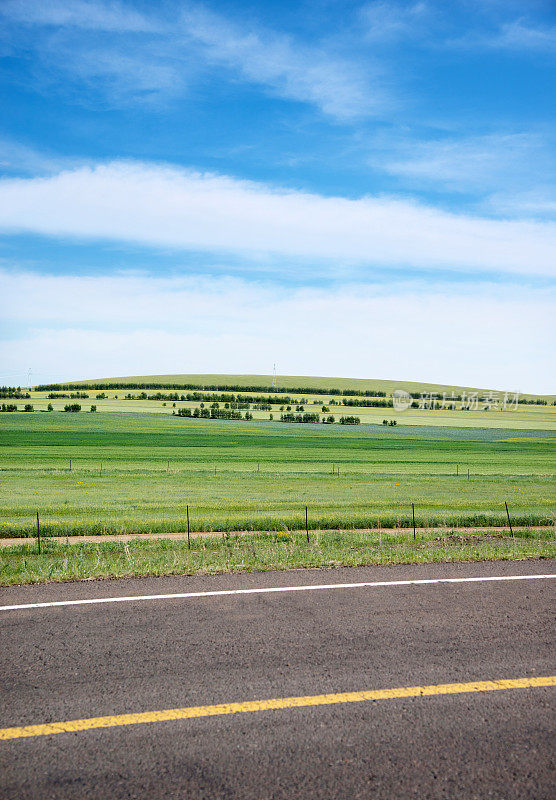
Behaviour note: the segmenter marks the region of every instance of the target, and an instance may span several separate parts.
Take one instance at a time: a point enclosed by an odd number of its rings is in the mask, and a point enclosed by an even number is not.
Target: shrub
[[[64,406],[64,411],[67,412],[80,412],[81,410],[81,405],[76,403],[72,404],[68,404]]]
[[[49,403],[47,407],[47,411],[50,412],[54,411],[53,410],[53,407],[51,403]]]
[[[33,412],[34,410],[34,408],[32,404],[25,404],[24,409],[25,412]]]
[[[97,411],[97,406],[95,405],[91,405],[90,410],[90,412],[94,412],[93,413]]]

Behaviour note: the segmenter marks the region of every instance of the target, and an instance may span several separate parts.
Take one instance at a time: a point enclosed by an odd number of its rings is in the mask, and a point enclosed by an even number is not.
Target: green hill
[[[491,390],[487,388],[398,380],[303,376],[286,376],[278,375],[277,380],[277,390],[289,391],[300,389],[306,390],[315,389],[326,390],[331,389],[365,391],[380,391],[390,395],[394,389],[404,389],[411,392],[454,392],[459,395],[462,391],[478,391],[484,393]],[[250,374],[185,374],[163,375],[159,375],[112,377],[108,378],[73,381],[59,385],[84,386],[97,387],[108,384],[119,384],[133,386],[144,384],[155,384],[180,386],[185,385],[204,387],[245,387],[272,388],[272,375]],[[521,396],[529,399],[540,398],[551,402],[556,399],[556,395],[542,395],[522,393]],[[504,389],[493,389],[492,391],[504,391]]]

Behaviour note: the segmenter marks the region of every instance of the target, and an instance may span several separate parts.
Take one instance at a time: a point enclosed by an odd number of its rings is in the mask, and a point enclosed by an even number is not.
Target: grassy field
[[[269,534],[234,535],[193,539],[189,550],[186,542],[152,541],[68,545],[58,541],[44,541],[40,557],[34,543],[3,548],[0,552],[0,585],[97,578],[176,574],[215,573],[235,571],[258,571],[300,568],[457,561],[479,561],[499,559],[556,558],[556,543],[553,532],[515,530],[513,536],[500,534],[495,535],[427,532],[418,534],[415,541],[411,532],[400,531],[394,534],[370,534],[354,531],[327,531],[311,534],[309,543],[304,535],[280,532]]]
[[[546,405],[519,405],[516,411],[495,410],[486,412],[480,408],[469,411],[413,408],[402,411],[384,407],[344,406],[340,404],[342,398],[305,393],[297,393],[292,400],[292,408],[303,399],[305,411],[322,414],[322,403],[325,402],[329,410],[324,416],[332,414],[338,422],[342,415],[356,415],[364,425],[381,425],[384,419],[395,420],[398,426],[443,428],[448,427],[485,428],[525,431],[533,430],[556,431],[556,409],[549,397]],[[200,401],[179,400],[174,402],[160,400],[136,399],[125,399],[126,394],[140,395],[140,390],[119,390],[87,391],[89,398],[76,400],[65,398],[51,399],[47,396],[52,392],[31,390],[29,399],[15,401],[21,411],[27,402],[33,405],[35,412],[45,412],[50,403],[55,412],[63,411],[65,405],[71,402],[79,402],[84,413],[94,404],[100,414],[117,412],[155,414],[168,417],[181,408],[193,409],[200,406]],[[269,421],[272,413],[276,422],[280,416],[280,404],[273,404],[271,411],[252,409],[253,419]],[[257,393],[243,392],[245,396],[255,399]],[[153,376],[157,378],[176,378],[192,376]],[[155,395],[158,390],[148,390],[146,394]],[[96,394],[106,395],[101,399],[97,399]],[[205,376],[222,379],[225,376]],[[254,379],[262,376],[246,376]]]
[[[325,389],[368,391],[384,391],[390,394],[396,389],[404,389],[410,392],[443,392],[480,391],[480,387],[474,387],[385,379],[370,379],[304,376],[277,376],[277,384],[279,391],[289,391],[293,388],[306,387]],[[175,374],[168,375],[132,376],[85,380],[71,382],[77,384],[88,384],[113,382],[126,383],[131,386],[142,383],[153,383],[183,385],[187,384],[199,386],[209,385],[252,386],[272,386],[273,375],[215,374]],[[556,395],[541,395],[552,400],[556,400]],[[534,398],[540,395],[523,394],[527,398]],[[482,389],[487,391],[489,386]]]
[[[5,414],[0,421],[0,537],[34,535],[36,510],[40,512],[43,530],[48,535],[174,531],[185,530],[185,508],[190,505],[192,530],[290,530],[303,526],[306,504],[311,528],[403,527],[409,525],[414,502],[417,524],[425,527],[443,525],[465,526],[506,524],[505,500],[516,525],[551,524],[555,519],[554,466],[554,438],[549,431],[497,429],[359,426],[352,428],[260,422],[227,422],[194,420],[150,414]]]
[[[0,418],[0,538],[34,537],[38,510],[43,535],[59,538],[44,544],[44,552],[38,557],[35,544],[3,547],[0,559],[0,584],[99,576],[180,573],[445,560],[554,556],[556,405],[521,404],[516,411],[448,410],[374,408],[338,405],[342,398],[296,392],[290,404],[303,403],[305,412],[321,412],[323,400],[335,417],[352,413],[362,421],[356,426],[279,423],[279,404],[269,409],[252,409],[253,421],[218,421],[174,416],[179,408],[196,408],[202,401],[126,399],[127,389],[88,391],[80,413],[59,413],[72,398],[49,399],[47,391],[32,391],[30,400],[17,399],[19,409],[28,401],[40,412],[52,403],[53,413],[1,413]],[[295,376],[279,381],[285,391],[304,386],[390,393],[397,386],[412,391],[470,391],[464,387]],[[257,386],[271,384],[271,376],[171,375],[108,379],[126,384],[132,394],[139,395],[136,383]],[[191,551],[183,541],[110,542],[109,535],[187,531],[186,506],[193,532],[224,532],[223,536],[194,538]],[[510,510],[515,536],[478,532],[473,528],[506,525],[506,502]],[[106,542],[69,544],[61,536],[106,534]],[[304,525],[307,506],[311,541],[297,533]],[[419,533],[413,542],[412,503]],[[396,426],[382,426],[383,419],[396,420]],[[82,413],[94,403],[98,413]],[[532,526],[549,526],[534,532]]]

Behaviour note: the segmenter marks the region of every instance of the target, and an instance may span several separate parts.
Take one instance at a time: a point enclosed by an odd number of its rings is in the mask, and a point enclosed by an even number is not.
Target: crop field
[[[388,427],[364,425],[351,427],[286,424],[276,422],[200,420],[150,414],[110,413],[84,414],[16,414],[3,414],[0,423],[0,536],[5,537],[34,535],[38,510],[44,535],[60,536],[99,533],[141,533],[185,530],[188,504],[192,531],[292,530],[304,527],[306,505],[311,529],[404,528],[411,524],[411,503],[414,507],[418,527],[505,525],[507,501],[515,525],[554,525],[556,509],[554,486],[555,436],[551,431],[411,426]]]

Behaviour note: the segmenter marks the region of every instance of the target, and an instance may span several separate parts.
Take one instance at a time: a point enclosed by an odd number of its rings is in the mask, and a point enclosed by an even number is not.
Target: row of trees
[[[88,399],[89,397],[88,393],[78,392],[69,394],[52,392],[48,394],[48,399]]]
[[[22,391],[20,387],[14,387],[2,386],[0,389],[0,398],[19,399],[30,399],[30,393]]]
[[[222,384],[202,385],[186,383],[170,383],[148,382],[144,383],[116,382],[96,382],[92,383],[44,384],[35,387],[37,391],[108,390],[133,389],[137,390],[154,389],[195,390],[199,391],[258,392],[281,393],[285,390],[261,385],[238,385]],[[288,387],[287,391],[296,394],[315,394],[320,395],[327,394],[339,396],[364,396],[385,397],[387,392],[378,390],[363,390],[313,387]]]
[[[287,412],[280,415],[280,422],[299,423],[312,423],[333,424],[335,421],[335,417],[331,415],[321,418],[319,413],[315,413],[307,412],[302,414],[300,413],[287,413]],[[353,416],[342,416],[339,421],[339,424],[346,425],[353,425],[360,424],[360,418]]]
[[[0,412],[17,412],[18,408],[17,404],[10,404],[2,403],[0,406]],[[74,403],[76,404],[67,404],[63,407],[65,412],[80,412],[82,408],[80,404]],[[34,406],[31,404],[25,404],[23,410],[25,412],[34,412]],[[51,412],[54,410],[52,405],[50,402],[47,407],[47,412]],[[90,412],[97,412],[97,405],[91,405]]]
[[[180,417],[197,418],[205,419],[246,420],[252,420],[253,416],[248,410],[244,415],[239,411],[219,407],[203,408],[197,407],[193,409],[187,408],[179,408],[176,415]]]
[[[280,422],[303,423],[320,423],[320,414],[308,412],[304,413],[297,413],[287,412],[280,415]]]
[[[365,407],[393,407],[393,403],[392,399],[384,400],[370,399],[342,398],[342,405],[346,406]]]

